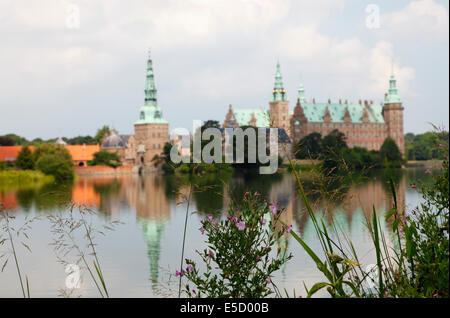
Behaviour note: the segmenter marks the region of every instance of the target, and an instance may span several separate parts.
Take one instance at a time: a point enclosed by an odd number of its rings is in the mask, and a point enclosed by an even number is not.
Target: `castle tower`
[[[301,104],[302,104],[306,103],[305,92],[305,90],[303,85],[302,82],[299,86],[298,91],[298,98]]]
[[[147,164],[151,162],[154,156],[161,153],[166,142],[169,142],[168,123],[162,116],[162,111],[157,102],[157,90],[155,85],[153,67],[150,55],[147,62],[147,69],[145,89],[145,103],[140,109],[139,116],[139,120],[134,123],[135,130],[136,156],[135,164]]]
[[[290,136],[291,140],[295,143],[299,141],[303,137],[306,135],[306,131],[307,119],[304,112],[302,105],[306,103],[305,92],[303,84],[299,84],[298,97],[296,106],[294,108],[293,114],[290,120],[290,131],[291,135]]]
[[[404,153],[404,143],[403,120],[403,111],[404,109],[396,87],[396,80],[393,72],[390,78],[390,83],[389,92],[390,93],[386,94],[383,108],[383,114],[386,125],[387,132],[387,136],[393,139],[396,143],[403,155]]]
[[[270,119],[271,125],[275,128],[281,128],[285,129],[286,133],[290,136],[290,123],[289,108],[289,104],[283,84],[282,77],[280,69],[280,65],[281,64],[277,63],[275,78],[274,88],[272,92],[272,97],[269,103],[270,107]]]

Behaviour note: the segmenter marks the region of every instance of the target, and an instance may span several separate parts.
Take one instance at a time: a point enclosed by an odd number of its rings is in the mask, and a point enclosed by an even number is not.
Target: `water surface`
[[[65,267],[58,262],[54,249],[50,244],[54,239],[47,216],[56,213],[67,214],[67,205],[70,201],[90,208],[97,213],[92,217],[93,226],[100,229],[110,220],[119,220],[123,223],[114,230],[96,236],[97,250],[111,297],[151,297],[174,296],[177,292],[176,280],[171,275],[179,267],[186,206],[185,196],[189,191],[188,179],[152,175],[142,176],[122,176],[80,177],[73,186],[47,185],[40,188],[2,189],[0,184],[0,201],[10,214],[16,216],[14,223],[20,226],[27,217],[39,216],[28,232],[31,238],[27,241],[32,253],[18,243],[18,254],[22,272],[29,277],[32,297],[57,297],[64,286],[66,278]],[[185,257],[197,259],[194,250],[204,248],[204,238],[199,231],[200,221],[208,215],[222,218],[231,200],[240,200],[246,191],[257,191],[274,202],[279,201],[284,208],[283,221],[293,225],[293,229],[302,236],[315,251],[320,251],[313,226],[302,201],[298,197],[295,179],[288,173],[268,176],[235,174],[207,175],[195,179],[196,188],[190,204]],[[374,257],[369,234],[364,226],[366,216],[370,215],[373,205],[380,216],[392,207],[393,202],[382,170],[367,178],[361,178],[352,183],[326,185],[313,183],[305,177],[305,186],[317,215],[324,217],[329,225],[333,218],[342,227],[355,246],[365,264],[374,263]],[[277,244],[294,256],[277,274],[273,281],[282,289],[286,288],[291,294],[295,288],[296,295],[305,295],[303,281],[308,287],[324,279],[304,250],[290,236],[286,236]],[[410,210],[420,202],[420,194],[409,185],[418,181],[429,183],[432,179],[420,168],[394,171],[400,207]],[[21,290],[12,258],[0,277],[0,297],[21,297]],[[98,292],[87,273],[83,273],[83,280],[80,288],[74,291],[74,295],[86,297],[98,297]],[[390,225],[382,223],[386,236],[390,237]]]

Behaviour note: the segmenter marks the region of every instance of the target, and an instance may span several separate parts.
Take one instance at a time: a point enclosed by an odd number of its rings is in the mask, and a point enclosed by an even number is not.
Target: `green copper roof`
[[[145,89],[145,101],[144,105],[140,109],[139,116],[139,120],[135,122],[135,125],[144,124],[168,124],[168,122],[162,118],[162,111],[157,102],[157,90],[155,85],[153,68],[151,59],[149,56],[147,63],[147,69]]]
[[[277,63],[275,78],[274,88],[272,92],[272,101],[283,101],[287,100],[286,93],[286,92],[283,85],[282,77],[279,63]]]
[[[298,97],[300,100],[300,101],[302,104],[306,102],[305,94],[305,90],[303,84],[300,84],[299,86],[298,93]]]
[[[396,85],[396,80],[394,74],[392,74],[390,78],[390,83],[389,92],[386,96],[385,100],[385,104],[400,103],[401,103],[401,100],[398,94],[397,88]]]
[[[154,80],[154,75],[151,58],[149,57],[147,64],[146,84],[145,89],[145,105],[148,106],[157,106],[157,91]]]
[[[343,118],[347,108],[350,115],[350,123],[361,123],[365,106],[362,104],[349,104],[317,103],[306,102],[304,86],[300,84],[298,92],[301,105],[308,122],[322,122],[327,108],[330,112],[331,122],[336,123],[340,123],[345,122]],[[384,123],[384,118],[382,114],[382,105],[370,104],[367,105],[369,123]]]
[[[249,125],[250,122],[252,118],[253,113],[254,114],[256,121],[256,126],[259,127],[270,127],[270,116],[269,111],[265,110],[257,109],[234,109],[233,112],[235,118],[239,126],[244,126]]]
[[[304,113],[309,123],[310,122],[324,122],[323,118],[325,114],[326,109],[328,108],[331,118],[331,122],[336,123],[343,123],[344,121],[343,117],[344,117],[346,109],[348,108],[350,116],[350,121],[353,123],[361,123],[364,110],[365,106],[358,104],[341,104],[315,103],[303,103],[302,105]],[[367,106],[368,114],[368,118],[370,123],[384,123],[384,119],[382,113],[382,105],[370,104]]]
[[[137,124],[168,124],[168,121],[164,120],[162,117],[162,111],[160,107],[158,106],[142,106],[140,109],[139,116],[139,120],[134,123]]]

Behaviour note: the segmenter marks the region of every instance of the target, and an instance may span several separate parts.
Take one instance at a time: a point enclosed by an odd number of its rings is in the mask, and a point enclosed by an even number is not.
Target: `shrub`
[[[193,290],[189,283],[185,285],[185,291],[191,297],[199,297],[203,296],[212,297],[264,297],[278,291],[271,280],[273,273],[279,269],[291,256],[282,255],[282,250],[278,247],[275,258],[271,251],[283,234],[290,231],[291,227],[280,226],[279,218],[282,211],[264,199],[257,192],[253,195],[247,193],[239,208],[231,204],[227,218],[223,220],[217,220],[210,216],[201,221],[202,226],[199,230],[206,235],[206,242],[209,247],[202,252],[196,251],[206,266],[206,271],[201,274],[194,260],[186,259],[186,271],[177,272],[176,275],[185,276],[194,286]]]
[[[74,176],[73,166],[71,161],[69,162],[63,157],[51,153],[49,154],[44,154],[40,156],[36,163],[36,168],[41,171],[45,174],[54,176],[55,180],[60,182],[63,181],[69,181],[73,180]]]
[[[88,163],[91,165],[107,165],[112,167],[115,168],[122,165],[120,158],[118,154],[114,152],[109,152],[105,150],[101,150],[95,153],[94,154],[94,159]]]

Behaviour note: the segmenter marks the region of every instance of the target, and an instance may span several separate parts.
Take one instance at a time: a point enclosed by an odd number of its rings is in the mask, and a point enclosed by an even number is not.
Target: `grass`
[[[0,189],[16,189],[35,188],[49,183],[53,183],[55,180],[53,176],[47,175],[39,171],[29,170],[24,171],[20,170],[0,170]]]
[[[328,231],[323,220],[316,217],[307,197],[299,173],[291,160],[290,163],[298,185],[298,192],[304,203],[307,211],[311,219],[325,259],[321,259],[296,232],[291,232],[293,237],[303,248],[315,263],[318,270],[324,274],[326,281],[314,284],[311,288],[305,287],[309,298],[325,287],[331,297],[436,297],[448,295],[448,272],[445,278],[446,267],[448,271],[448,161],[444,161],[442,175],[437,177],[434,187],[423,192],[424,203],[416,208],[419,221],[409,218],[404,211],[400,210],[397,204],[396,187],[386,158],[386,171],[388,178],[387,182],[393,198],[393,207],[385,215],[386,220],[392,220],[392,240],[395,247],[389,247],[374,206],[370,217],[366,217],[366,224],[371,237],[376,258],[374,269],[362,269],[359,259],[352,242],[348,238],[343,230],[338,229],[333,220],[332,236]],[[437,262],[442,273],[433,272],[430,268],[434,268]],[[439,210],[438,214],[433,214],[434,209]],[[436,216],[440,217],[437,222]],[[434,251],[431,256],[430,250]],[[417,261],[421,263],[419,267]],[[420,274],[421,278],[416,277]]]

